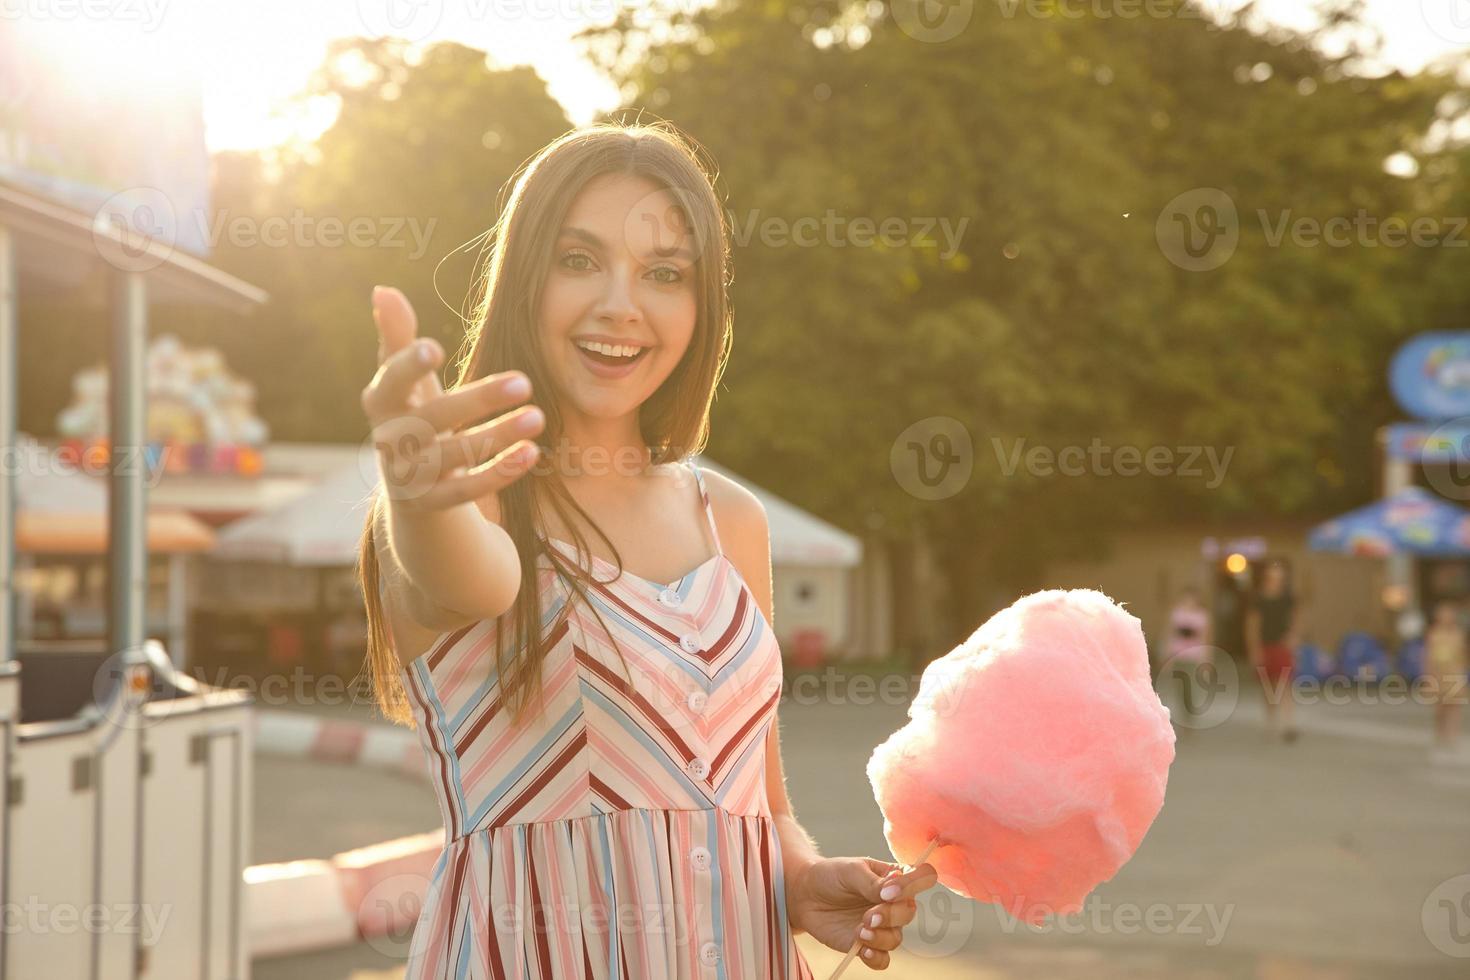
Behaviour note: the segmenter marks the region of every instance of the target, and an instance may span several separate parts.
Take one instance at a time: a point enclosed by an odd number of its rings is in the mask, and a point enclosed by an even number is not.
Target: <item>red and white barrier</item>
[[[250,955],[260,958],[334,948],[383,937],[397,937],[406,942],[421,911],[434,863],[443,849],[443,828],[343,852],[326,859],[301,860],[251,866],[244,873]],[[334,764],[366,765],[424,777],[422,753],[414,731],[389,725],[315,717],[297,712],[256,710],[254,747],[260,753],[306,758]]]
[[[416,733],[409,729],[389,724],[319,717],[299,712],[275,710],[257,710],[253,713],[256,727],[254,747],[261,753],[305,758],[336,764],[364,765],[405,772],[420,778],[425,776],[423,755]]]

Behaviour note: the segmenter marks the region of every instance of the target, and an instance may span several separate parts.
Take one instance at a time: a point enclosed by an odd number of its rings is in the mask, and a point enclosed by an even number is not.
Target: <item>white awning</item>
[[[378,481],[375,451],[370,444],[360,448],[357,462],[338,469],[287,503],[238,520],[220,531],[214,555],[219,558],[275,562],[301,566],[345,566],[355,564],[371,496]]]

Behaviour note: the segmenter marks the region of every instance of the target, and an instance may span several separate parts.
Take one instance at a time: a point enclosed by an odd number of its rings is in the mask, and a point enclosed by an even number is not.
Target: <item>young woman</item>
[[[783,669],[772,629],[769,534],[763,507],[746,489],[691,461],[707,440],[709,408],[730,347],[728,228],[701,157],[671,126],[597,126],[572,131],[543,149],[521,170],[489,240],[490,255],[452,388],[439,389],[440,346],[417,338],[412,308],[396,289],[373,293],[381,366],[361,398],[379,453],[383,487],[362,541],[361,572],[370,621],[370,661],[381,705],[390,718],[417,726],[445,823],[446,837],[410,947],[407,978],[782,978],[811,976],[791,937],[803,931],[836,950],[862,939],[861,963],[882,970],[916,912],[915,896],[938,880],[929,863],[903,875],[892,863],[864,857],[823,858],[795,818],[785,789],[776,721]]]
[[[1264,568],[1259,588],[1253,597],[1246,618],[1246,636],[1249,659],[1259,678],[1265,704],[1268,736],[1292,743],[1300,733],[1293,724],[1294,690],[1292,686],[1294,673],[1294,651],[1298,642],[1299,612],[1296,600],[1288,584],[1286,566],[1278,560],[1269,562]]]

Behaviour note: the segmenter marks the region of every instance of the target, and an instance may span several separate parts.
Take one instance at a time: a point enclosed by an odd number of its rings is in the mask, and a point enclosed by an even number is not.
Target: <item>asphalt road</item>
[[[1080,917],[1038,929],[1015,923],[994,906],[963,900],[938,887],[927,893],[886,976],[929,978],[1147,978],[1355,980],[1380,977],[1443,978],[1470,976],[1470,763],[1432,766],[1428,757],[1428,709],[1413,703],[1385,704],[1358,696],[1300,706],[1301,739],[1289,745],[1268,739],[1253,692],[1245,691],[1233,711],[1207,729],[1182,730],[1165,807],[1132,862],[1091,896]],[[826,854],[864,854],[889,859],[864,767],[871,750],[905,721],[904,705],[820,691],[810,697],[791,697],[781,710],[783,755],[793,806]],[[425,785],[383,773],[261,758],[257,760],[256,861],[310,856],[437,827],[438,813]],[[319,954],[254,961],[254,980],[399,980],[403,967],[391,956],[366,945]],[[827,976],[842,955],[801,939],[818,977]],[[855,962],[844,978],[873,972]]]

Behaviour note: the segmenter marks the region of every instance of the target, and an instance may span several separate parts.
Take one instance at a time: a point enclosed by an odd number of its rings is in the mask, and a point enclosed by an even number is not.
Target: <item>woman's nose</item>
[[[597,313],[600,318],[608,320],[621,321],[640,318],[641,312],[637,301],[635,275],[632,270],[614,269],[612,273],[605,277],[603,290],[599,298]]]

